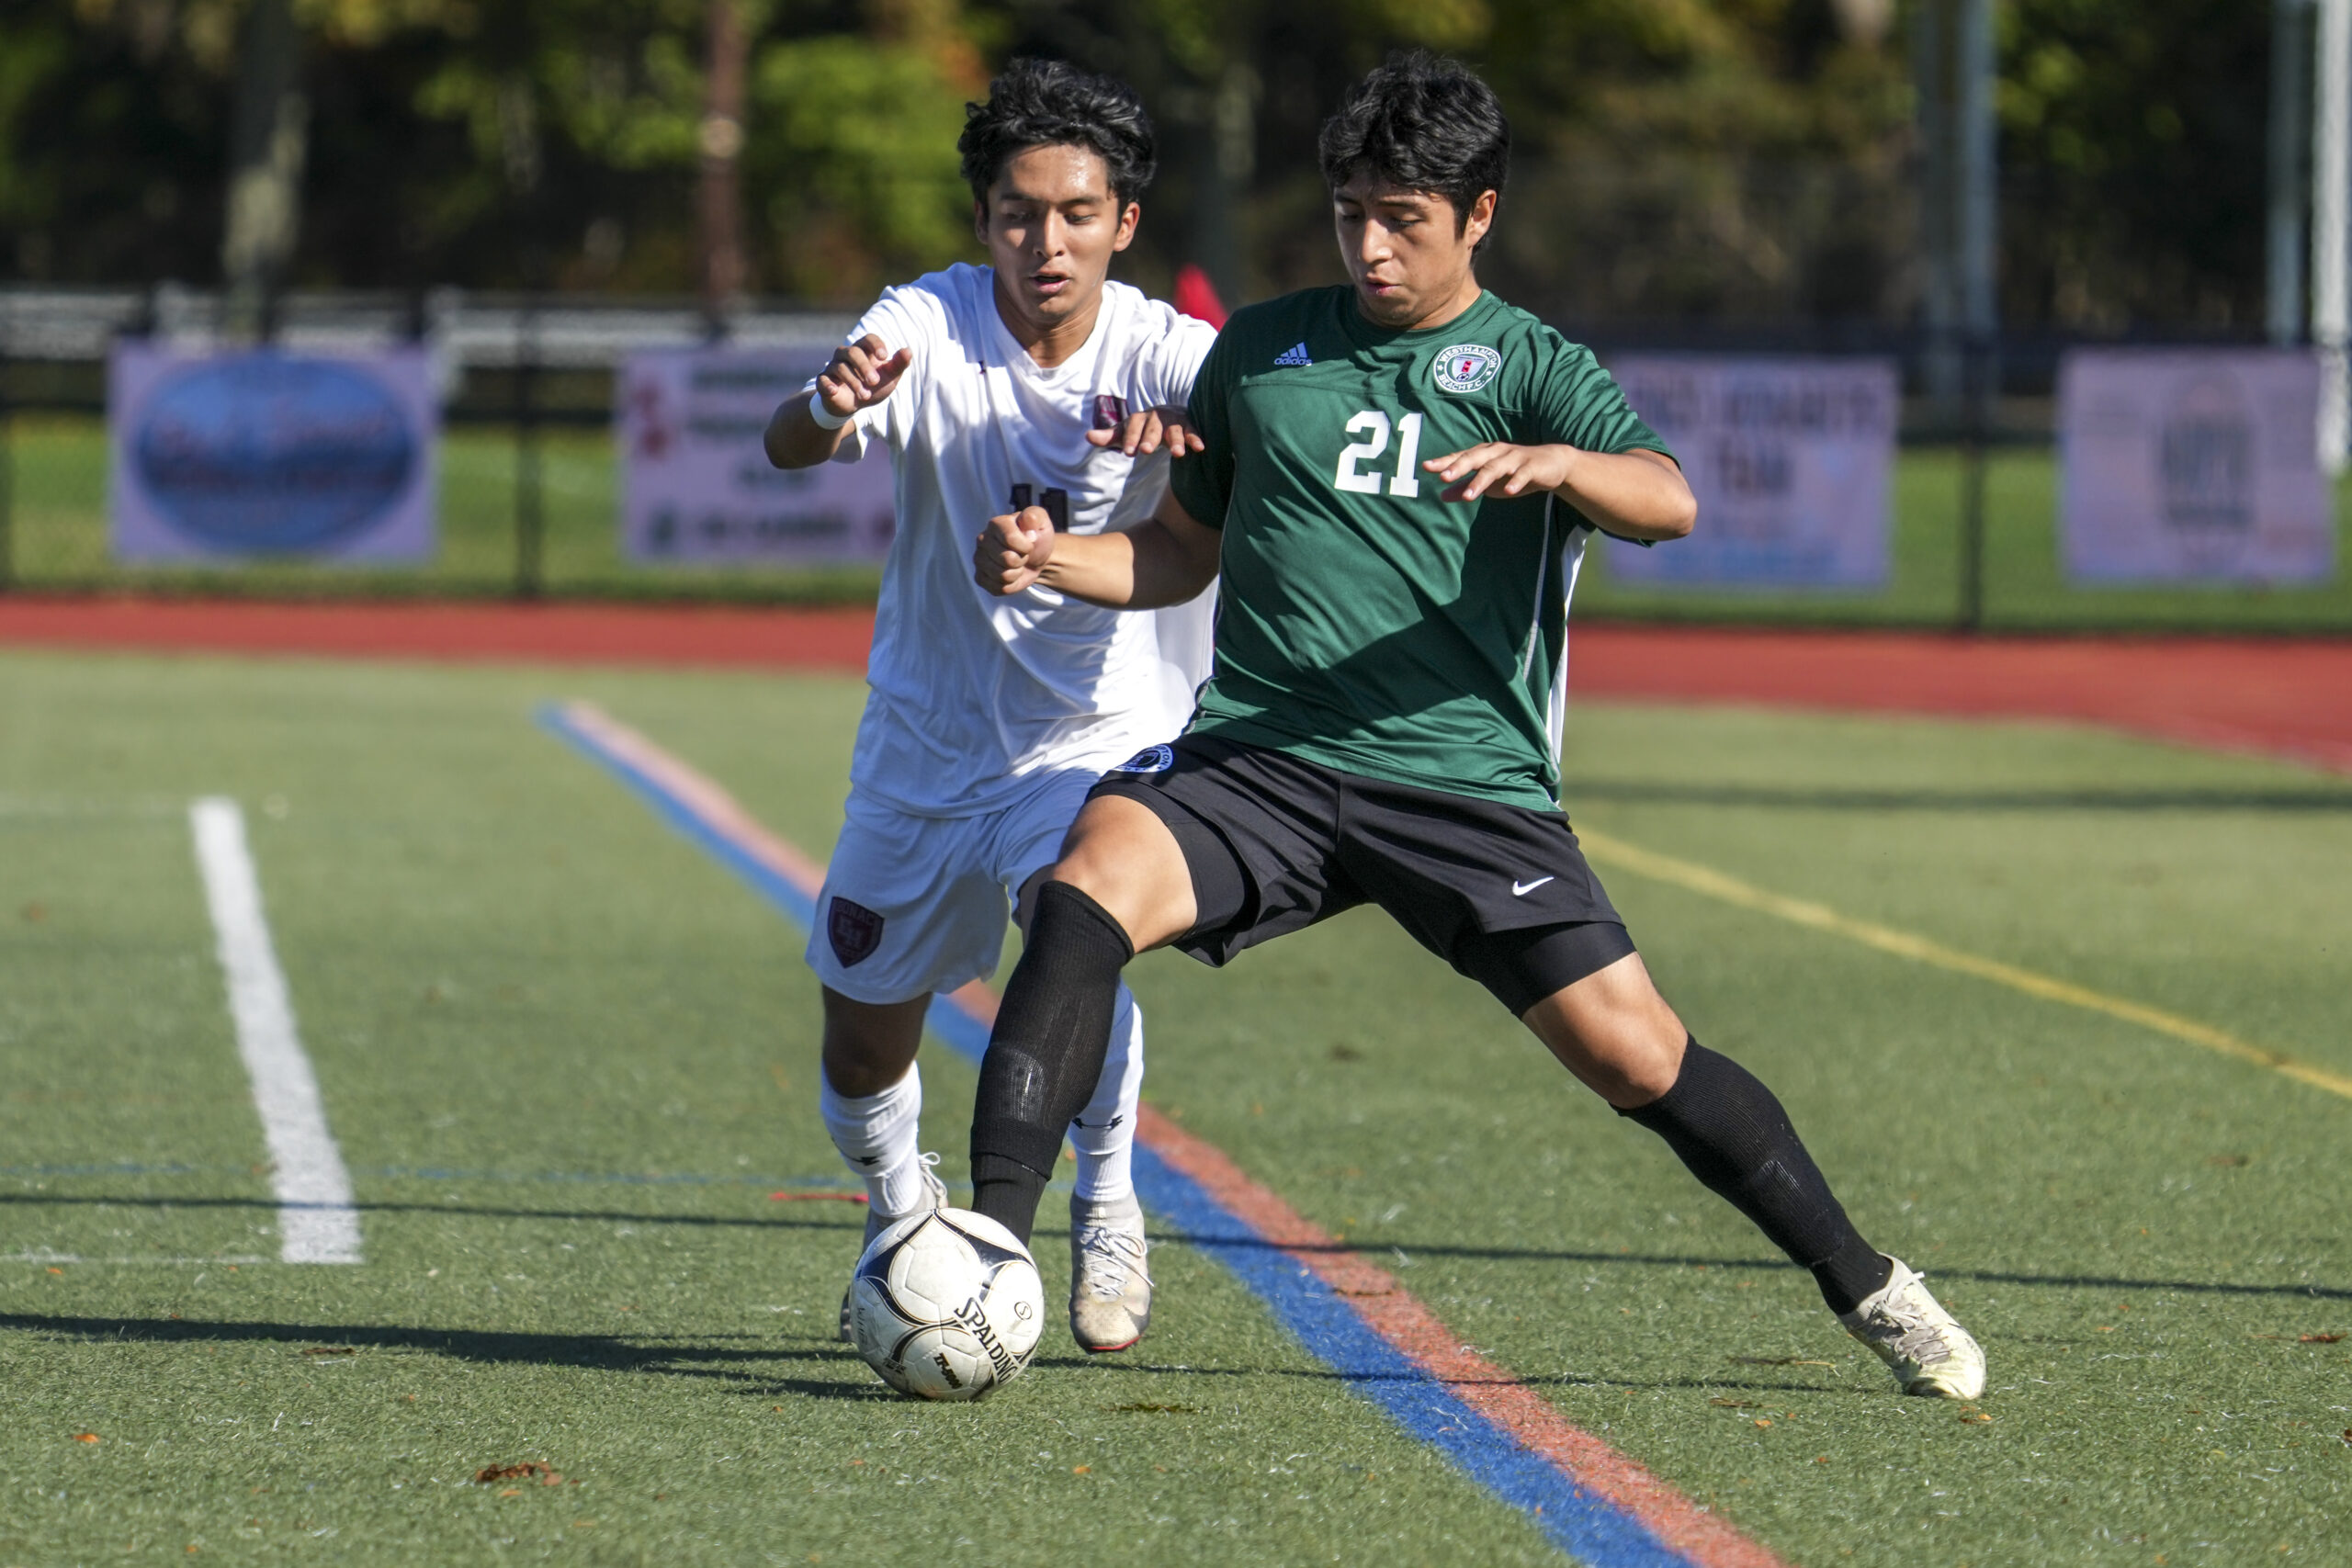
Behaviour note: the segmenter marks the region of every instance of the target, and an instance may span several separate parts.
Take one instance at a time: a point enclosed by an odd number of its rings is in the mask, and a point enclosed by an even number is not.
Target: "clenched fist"
[[[976,543],[974,560],[976,581],[984,590],[1000,597],[1019,593],[1039,581],[1050,558],[1057,536],[1049,514],[1040,506],[1030,506],[1015,513],[992,517]]]

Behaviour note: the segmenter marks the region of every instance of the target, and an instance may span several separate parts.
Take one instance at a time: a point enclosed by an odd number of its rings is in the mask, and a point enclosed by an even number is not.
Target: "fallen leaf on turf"
[[[521,1492],[516,1488],[504,1488],[498,1495],[503,1497],[510,1497],[519,1495]]]
[[[537,1479],[541,1485],[561,1485],[564,1478],[545,1463],[538,1461],[525,1461],[517,1464],[484,1467],[473,1476],[475,1483],[487,1485],[500,1481]]]
[[[1768,1418],[1756,1418],[1752,1421],[1754,1426],[1759,1428],[1769,1428],[1773,1423]]]
[[[1757,1407],[1754,1402],[1746,1402],[1717,1397],[1709,1399],[1709,1404],[1713,1405],[1735,1409]]]
[[[47,1267],[47,1272],[53,1275],[62,1275],[63,1269],[61,1268],[53,1266]]]
[[[333,1346],[305,1347],[299,1354],[308,1357],[348,1356],[356,1354],[356,1348]]]
[[[1819,1464],[1826,1464],[1830,1462],[1830,1457],[1826,1455],[1816,1457],[1813,1462]]]
[[[1989,1414],[1980,1411],[1964,1411],[1958,1417],[1962,1422],[1977,1423],[1989,1423],[1993,1418]]]
[[[2342,1439],[2348,1445],[2352,1445],[2352,1428],[2346,1428],[2342,1435]]]
[[[81,1432],[74,1435],[74,1440],[82,1443],[96,1444],[102,1441],[98,1435],[89,1432]]]
[[[2242,1155],[2219,1155],[2209,1158],[2207,1162],[2210,1166],[2231,1168],[2246,1166],[2250,1162],[2249,1157]]]
[[[1771,1358],[1743,1356],[1734,1356],[1726,1359],[1735,1364],[1763,1366],[1809,1366],[1832,1367],[1836,1364],[1828,1361],[1792,1357]]]
[[[1091,1472],[1091,1466],[1080,1465],[1072,1468],[1072,1474],[1086,1474]]]
[[[44,905],[39,902],[32,902],[23,906],[22,916],[27,921],[38,923],[45,919],[47,911]]]
[[[2306,1334],[2300,1337],[2299,1342],[2309,1344],[2332,1344],[2339,1342],[2346,1337],[2345,1333],[2335,1333]]]
[[[1199,1412],[1197,1407],[1178,1404],[1159,1404],[1145,1402],[1132,1402],[1104,1407],[1112,1412],[1140,1413],[1194,1414]]]

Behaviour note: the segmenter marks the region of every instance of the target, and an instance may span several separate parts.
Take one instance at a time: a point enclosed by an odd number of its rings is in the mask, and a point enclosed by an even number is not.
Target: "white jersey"
[[[869,694],[852,761],[853,789],[913,815],[955,817],[991,810],[1016,796],[1023,778],[1046,770],[1103,769],[1182,729],[1208,671],[1215,586],[1186,604],[1143,614],[1099,609],[1039,587],[1000,599],[975,583],[971,554],[988,518],[1006,513],[1019,485],[1072,534],[1131,528],[1149,519],[1167,488],[1169,457],[1137,458],[1087,444],[1085,434],[1111,416],[1186,400],[1216,331],[1123,284],[1108,282],[1090,339],[1062,365],[1041,369],[1000,321],[990,268],[959,265],[886,291],[851,333],[913,354],[891,396],[855,416],[835,460],[857,461],[872,439],[888,441],[894,464],[897,531],[885,570],[868,670]]]

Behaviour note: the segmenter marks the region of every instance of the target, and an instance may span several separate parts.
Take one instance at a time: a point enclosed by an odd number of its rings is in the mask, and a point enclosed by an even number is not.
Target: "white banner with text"
[[[775,410],[829,362],[831,349],[711,349],[639,352],[626,360],[616,385],[616,428],[623,468],[621,523],[625,553],[634,562],[789,566],[882,561],[894,533],[893,476],[886,446],[874,442],[865,460],[784,472],[768,463],[761,437]]]
[[[1894,361],[1879,359],[1643,355],[1616,357],[1609,366],[1632,405],[1674,451],[1698,502],[1698,524],[1691,537],[1646,548],[1612,538],[1608,545],[1607,570],[1619,580],[1649,585],[1872,588],[1887,581],[1893,470],[1899,411],[1899,379]]]
[[[2321,367],[2315,354],[2295,350],[2076,349],[2064,355],[2058,377],[2062,558],[2068,577],[2078,581],[2309,581],[2328,579],[2335,566],[2335,520],[2329,487],[2319,465],[2316,434]]]
[[[421,563],[435,554],[438,406],[430,353],[415,346],[350,357],[275,352],[181,353],[144,341],[124,339],[110,354],[108,381],[112,547],[118,560],[144,564],[191,563],[281,557],[361,564]]]

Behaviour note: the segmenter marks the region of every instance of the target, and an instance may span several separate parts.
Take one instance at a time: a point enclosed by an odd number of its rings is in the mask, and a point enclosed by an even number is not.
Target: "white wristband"
[[[820,392],[811,392],[808,407],[811,418],[820,427],[830,431],[842,429],[854,415],[836,416],[826,407]]]

